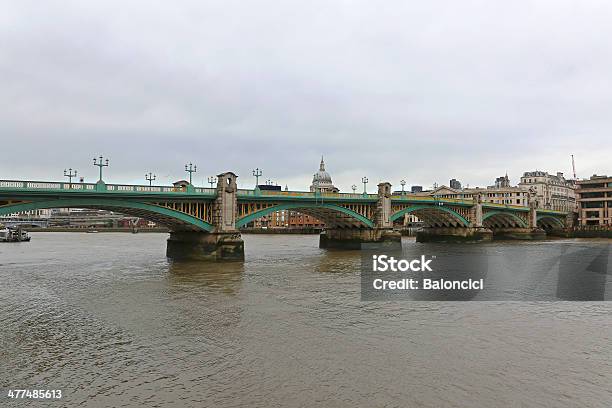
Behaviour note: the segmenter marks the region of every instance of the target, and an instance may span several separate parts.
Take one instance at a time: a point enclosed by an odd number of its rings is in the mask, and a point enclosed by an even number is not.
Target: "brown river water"
[[[612,407],[612,302],[528,302],[524,301],[450,302],[411,301],[403,302],[366,302],[360,300],[360,252],[320,250],[316,235],[245,235],[245,263],[170,263],[165,257],[166,234],[78,233],[33,233],[31,243],[0,244],[0,406],[182,407]],[[39,401],[8,399],[8,389],[62,389],[62,400]],[[545,253],[561,243],[572,244],[574,239],[536,244],[530,250]],[[490,243],[496,251],[534,243]],[[405,239],[404,246],[417,245],[412,239]]]

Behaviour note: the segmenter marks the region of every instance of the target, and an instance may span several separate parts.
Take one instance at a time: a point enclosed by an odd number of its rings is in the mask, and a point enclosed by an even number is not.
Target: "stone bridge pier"
[[[319,247],[324,248],[347,249],[361,249],[363,244],[370,244],[374,243],[399,248],[401,247],[401,234],[397,231],[393,231],[393,224],[391,220],[391,184],[387,182],[378,184],[378,196],[376,206],[374,224],[374,228],[337,228],[331,227],[327,228],[321,233]]]
[[[244,244],[239,231],[236,227],[237,201],[237,177],[232,171],[217,175],[217,196],[213,208],[213,220],[214,230],[210,232],[188,231],[171,231],[167,244],[167,257],[175,259],[206,260],[244,260]]]

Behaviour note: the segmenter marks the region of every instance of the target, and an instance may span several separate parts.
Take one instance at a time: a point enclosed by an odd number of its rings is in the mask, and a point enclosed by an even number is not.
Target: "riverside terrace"
[[[419,241],[488,240],[495,236],[518,239],[543,239],[547,232],[564,229],[571,226],[571,218],[565,212],[537,209],[533,200],[529,207],[483,203],[479,196],[471,200],[445,199],[408,195],[392,195],[391,183],[379,183],[377,194],[333,193],[320,193],[293,191],[267,191],[238,189],[234,172],[218,174],[216,188],[198,188],[189,183],[181,187],[107,184],[101,181],[95,184],[16,180],[0,180],[0,216],[38,209],[61,208],[92,208],[109,210],[147,219],[168,227],[171,231],[167,247],[167,256],[175,258],[208,259],[244,259],[244,247],[239,228],[258,218],[279,210],[294,210],[316,217],[325,223],[326,227],[320,238],[320,248],[360,248],[362,243],[382,242],[394,245],[400,242],[400,234],[393,230],[393,223],[409,213],[416,215],[424,224],[424,229],[416,236]]]

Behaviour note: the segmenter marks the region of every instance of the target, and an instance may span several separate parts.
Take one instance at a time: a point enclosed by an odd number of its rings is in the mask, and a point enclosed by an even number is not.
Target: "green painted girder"
[[[236,221],[236,227],[239,228],[259,218],[276,211],[292,209],[298,210],[301,209],[330,209],[348,215],[364,224],[372,229],[375,226],[373,221],[356,212],[341,206],[330,203],[319,203],[303,202],[301,203],[286,203],[273,206],[257,211],[241,218]]]
[[[405,215],[406,214],[425,209],[432,209],[441,211],[450,214],[459,221],[465,226],[468,227],[470,222],[461,215],[452,209],[445,206],[435,205],[416,205],[401,210],[391,215],[391,223]]]
[[[550,220],[557,224],[559,226],[563,228],[565,227],[565,223],[558,217],[553,214],[538,214],[536,217],[536,221],[546,220]]]
[[[517,222],[522,226],[520,227],[526,228],[528,227],[528,223],[524,220],[512,212],[508,211],[503,211],[500,210],[496,211],[490,211],[483,215],[483,222],[488,219],[496,215],[503,215],[511,218]]]
[[[214,229],[214,226],[202,220],[187,214],[164,207],[142,202],[116,199],[84,198],[78,198],[74,199],[66,199],[44,200],[15,204],[11,204],[0,207],[0,215],[5,215],[13,213],[40,209],[61,208],[80,208],[84,207],[93,208],[115,208],[119,212],[123,209],[134,209],[156,214],[175,219],[182,223],[194,226],[202,230],[210,232]]]
[[[528,207],[520,206],[514,206],[510,207],[503,204],[485,203],[482,204],[483,209],[493,209],[498,211],[515,212],[528,212],[529,208]]]
[[[537,213],[540,214],[554,215],[561,216],[567,216],[568,212],[559,211],[555,210],[539,209],[537,209]]]

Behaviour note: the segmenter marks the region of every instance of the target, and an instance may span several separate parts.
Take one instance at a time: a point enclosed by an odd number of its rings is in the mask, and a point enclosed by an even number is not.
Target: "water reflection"
[[[346,274],[353,274],[359,271],[360,265],[359,261],[360,251],[323,250],[321,256],[317,257],[314,261],[312,270],[315,272],[325,274],[333,273]]]
[[[244,263],[240,262],[230,262],[224,263],[188,261],[174,261],[169,263],[167,279],[171,288],[175,290],[186,289],[200,287],[206,288],[207,291],[235,295],[239,292],[243,284],[244,268]]]

